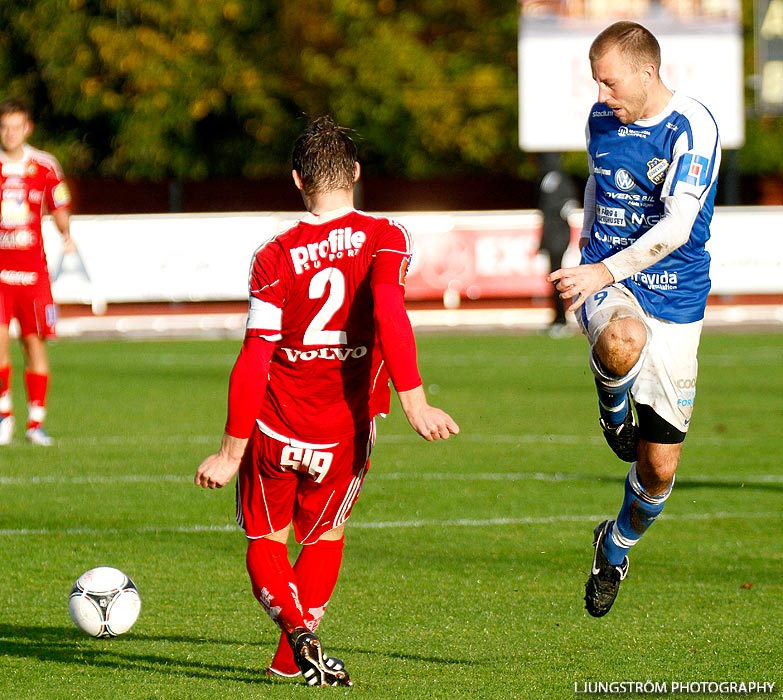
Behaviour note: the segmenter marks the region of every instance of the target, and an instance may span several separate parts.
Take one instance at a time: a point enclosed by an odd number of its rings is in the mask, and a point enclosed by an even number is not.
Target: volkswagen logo
[[[631,174],[626,169],[622,168],[616,171],[614,178],[615,183],[618,188],[623,191],[628,191],[634,188],[636,183]]]

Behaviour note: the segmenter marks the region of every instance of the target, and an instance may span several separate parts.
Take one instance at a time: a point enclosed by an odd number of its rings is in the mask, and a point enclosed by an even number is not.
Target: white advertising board
[[[248,272],[253,253],[268,238],[289,227],[300,217],[298,213],[112,216],[97,217],[73,216],[72,233],[79,255],[62,255],[61,241],[50,219],[45,220],[44,237],[56,302],[63,304],[91,304],[97,312],[110,303],[236,301],[247,299]],[[529,298],[549,295],[550,287],[545,278],[549,268],[546,256],[539,251],[541,216],[537,210],[461,213],[439,212],[392,215],[410,231],[414,242],[414,261],[409,271],[406,295],[409,300],[443,299],[447,290],[464,298]],[[715,213],[708,249],[712,256],[713,295],[783,294],[783,207],[718,208]],[[575,237],[581,225],[576,214],[571,222]],[[572,255],[566,264],[577,264]]]
[[[716,209],[711,228],[711,238],[707,246],[712,259],[710,274],[712,282],[711,294],[717,295],[783,294],[783,207],[734,208],[726,207]]]
[[[667,17],[663,14],[580,16],[568,13],[571,7],[581,11],[589,4],[568,0],[547,6],[558,9],[558,14],[541,9],[544,1],[521,2],[518,51],[519,143],[521,150],[532,152],[582,151],[585,147],[584,129],[589,110],[597,98],[597,87],[592,78],[588,56],[589,45],[600,31],[617,19],[634,19],[649,28],[660,41],[662,56],[661,76],[667,86],[697,99],[707,106],[716,118],[724,149],[734,149],[744,145],[744,89],[742,36],[737,2],[726,0],[723,13],[716,16]],[[621,2],[613,11],[622,12]]]
[[[61,240],[50,219],[45,220],[44,237],[55,300],[60,303],[90,303],[98,307],[108,303],[166,301],[208,301],[246,298],[249,267],[254,251],[266,240],[277,233],[282,217],[270,214],[232,214],[198,215],[171,214],[167,215],[74,216],[71,223],[72,235],[78,249],[77,254],[63,256]]]

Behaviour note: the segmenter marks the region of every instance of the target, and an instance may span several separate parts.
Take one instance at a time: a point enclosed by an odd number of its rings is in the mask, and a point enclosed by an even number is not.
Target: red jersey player
[[[426,440],[446,439],[460,429],[448,414],[428,404],[418,372],[414,337],[404,306],[404,280],[411,253],[409,233],[393,221],[368,215],[353,209],[353,189],[360,172],[353,140],[327,116],[315,120],[298,139],[293,150],[293,178],[309,211],[296,226],[265,244],[255,253],[250,278],[250,302],[245,340],[229,381],[228,419],[220,451],[203,460],[194,481],[203,488],[221,488],[237,473],[237,519],[248,537],[247,566],[254,595],[283,632],[268,673],[292,677],[302,674],[309,685],[351,685],[342,661],[326,656],[315,633],[336,583],[342,559],[344,527],[360,491],[375,438],[374,416],[389,410],[389,374],[409,423]],[[290,527],[302,548],[294,566],[289,563],[287,545]]]
[[[14,427],[10,387],[9,323],[14,318],[18,320],[25,364],[24,379],[28,401],[27,440],[37,445],[52,445],[52,440],[41,427],[45,417],[49,372],[45,340],[55,334],[56,309],[53,302],[41,230],[41,220],[44,213],[50,212],[63,237],[65,250],[71,249],[69,221],[70,196],[60,165],[52,155],[31,147],[25,143],[33,128],[27,108],[15,99],[0,103],[0,308],[0,446],[11,443]]]

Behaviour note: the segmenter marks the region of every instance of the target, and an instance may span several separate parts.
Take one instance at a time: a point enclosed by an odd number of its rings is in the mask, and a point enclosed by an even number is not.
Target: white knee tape
[[[655,497],[648,494],[639,480],[635,461],[630,468],[628,476],[631,488],[639,498],[651,504],[655,505],[660,504],[666,501],[670,495],[672,491],[674,483],[674,477],[670,486],[667,491],[660,495]]]
[[[591,347],[589,362],[592,371],[596,378],[597,378],[608,387],[616,387],[633,381],[640,373],[644,362],[649,344],[649,333],[645,344],[640,353],[638,360],[627,374],[619,377],[608,373],[595,354],[594,348]]]
[[[593,373],[600,381],[608,387],[619,386],[635,379],[640,373],[646,353],[647,344],[645,345],[636,363],[627,374],[619,377],[608,373],[597,358],[593,349],[591,348],[589,364]]]

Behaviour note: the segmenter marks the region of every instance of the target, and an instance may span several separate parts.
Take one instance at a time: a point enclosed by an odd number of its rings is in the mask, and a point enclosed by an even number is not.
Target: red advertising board
[[[545,279],[549,269],[547,256],[539,251],[541,236],[541,214],[537,211],[462,214],[402,215],[396,217],[412,234],[414,241],[414,256],[406,284],[406,297],[411,300],[442,299],[445,294],[469,299],[531,297],[548,296],[552,287]]]

